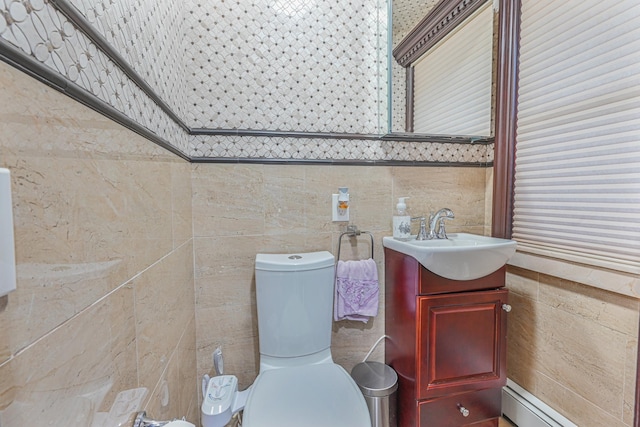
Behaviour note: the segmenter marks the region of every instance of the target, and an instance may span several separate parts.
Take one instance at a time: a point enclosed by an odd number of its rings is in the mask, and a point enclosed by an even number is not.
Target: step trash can
[[[383,363],[370,361],[357,364],[351,371],[351,375],[363,394],[369,410],[373,427],[397,427],[396,401],[397,381],[397,374],[391,367]]]

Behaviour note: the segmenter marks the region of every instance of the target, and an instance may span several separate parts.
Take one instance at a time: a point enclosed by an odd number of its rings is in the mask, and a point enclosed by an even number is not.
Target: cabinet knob
[[[503,310],[508,313],[509,312],[512,310],[512,306],[508,304],[503,304],[502,307]]]
[[[459,408],[459,410],[463,417],[468,417],[470,415],[470,411],[466,408],[465,407],[460,405]]]

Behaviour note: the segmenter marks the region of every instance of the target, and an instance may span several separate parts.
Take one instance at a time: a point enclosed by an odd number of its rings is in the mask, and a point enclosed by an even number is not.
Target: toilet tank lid
[[[318,252],[283,254],[256,254],[256,270],[277,271],[301,271],[310,270],[328,267],[334,265],[334,257],[329,251],[322,251]]]

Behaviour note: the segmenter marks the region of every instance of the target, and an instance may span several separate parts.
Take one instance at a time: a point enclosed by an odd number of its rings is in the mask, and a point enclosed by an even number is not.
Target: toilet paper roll
[[[172,421],[165,425],[165,427],[195,427],[194,424],[191,423],[186,421],[180,420],[174,420],[176,421]]]

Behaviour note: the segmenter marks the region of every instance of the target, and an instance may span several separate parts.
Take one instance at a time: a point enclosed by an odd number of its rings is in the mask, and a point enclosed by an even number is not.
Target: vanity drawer
[[[488,389],[425,401],[419,402],[418,413],[420,426],[445,427],[457,427],[472,424],[499,417],[501,416],[501,396],[502,392],[501,388]],[[469,414],[465,417],[462,413]],[[464,411],[464,407],[468,412]]]
[[[420,269],[419,284],[419,295],[425,295],[444,294],[480,290],[501,288],[505,286],[505,281],[506,265],[488,275],[477,279],[469,280],[454,280],[445,278],[437,275],[418,264]]]

